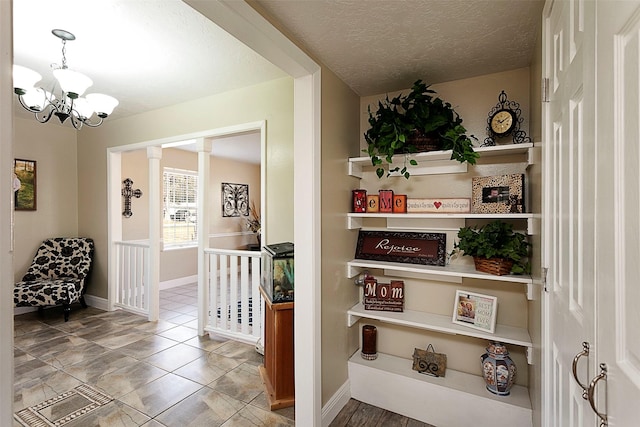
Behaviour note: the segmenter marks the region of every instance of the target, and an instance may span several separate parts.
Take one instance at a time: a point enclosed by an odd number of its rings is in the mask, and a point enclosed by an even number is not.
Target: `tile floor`
[[[262,359],[253,346],[228,340],[196,336],[196,284],[160,291],[160,321],[148,323],[145,318],[122,311],[106,312],[94,308],[82,309],[77,304],[72,309],[69,322],[65,322],[60,308],[46,309],[42,316],[35,312],[16,316],[14,331],[14,360],[15,366],[14,411],[18,411],[68,391],[84,383],[114,397],[113,401],[85,416],[69,423],[65,427],[145,426],[152,427],[223,426],[294,426],[294,407],[270,412],[258,371]],[[378,426],[425,427],[429,425],[356,401],[352,399],[331,424],[331,427]]]
[[[145,318],[122,311],[106,312],[93,308],[83,309],[73,305],[69,322],[65,323],[60,308],[46,309],[41,317],[37,312],[15,316],[14,348],[15,372],[14,411],[18,411],[70,390],[84,383],[114,397],[113,401],[97,410],[65,425],[65,427],[120,426],[172,427],[193,426],[294,426],[294,408],[269,411],[258,370],[262,358],[251,345],[231,341],[197,337],[195,284],[161,291],[161,319],[157,322],[147,322]]]

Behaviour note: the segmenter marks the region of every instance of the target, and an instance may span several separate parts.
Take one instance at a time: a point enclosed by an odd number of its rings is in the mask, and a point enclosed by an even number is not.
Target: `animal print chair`
[[[78,238],[54,238],[45,240],[38,249],[30,267],[20,282],[16,283],[14,289],[14,303],[16,307],[25,306],[35,306],[41,310],[46,306],[63,305],[65,323],[69,319],[70,304],[79,301],[83,308],[87,307],[84,297],[85,285],[85,279],[90,270],[94,249],[93,239],[77,237]]]

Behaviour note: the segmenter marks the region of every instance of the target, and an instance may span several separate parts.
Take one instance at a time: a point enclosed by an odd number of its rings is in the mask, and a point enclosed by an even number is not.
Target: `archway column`
[[[211,200],[210,181],[210,158],[212,147],[212,139],[198,138],[196,141],[196,147],[198,155],[197,217],[198,257],[198,332],[199,336],[204,335],[204,330],[208,315],[207,311],[209,295],[209,272],[207,258],[205,253],[205,249],[209,248],[210,222],[209,223]]]
[[[159,317],[159,291],[160,269],[161,234],[162,184],[160,164],[162,157],[162,148],[158,146],[147,147],[147,154],[149,170],[148,186],[149,198],[149,238],[148,289],[148,304],[149,312],[148,317],[149,321],[157,321]]]

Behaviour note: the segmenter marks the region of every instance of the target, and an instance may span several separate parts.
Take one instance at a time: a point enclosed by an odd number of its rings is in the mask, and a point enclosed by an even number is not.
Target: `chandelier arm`
[[[92,123],[89,118],[81,119],[80,119],[84,124],[85,125],[89,127],[96,127],[100,126],[103,122],[103,118],[99,117],[99,121],[95,122]]]
[[[40,112],[44,110],[35,109],[25,103],[22,95],[18,95],[18,99],[22,107],[28,111],[34,113],[38,113]]]
[[[37,121],[41,123],[47,123],[51,118],[57,110],[55,108],[52,104],[48,104],[43,110],[39,111],[32,111]]]
[[[84,119],[80,118],[76,110],[70,108],[69,113],[69,117],[73,126],[76,130],[80,130],[84,123]]]

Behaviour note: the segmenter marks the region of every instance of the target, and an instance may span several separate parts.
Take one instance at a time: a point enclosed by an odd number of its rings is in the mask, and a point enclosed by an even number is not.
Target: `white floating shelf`
[[[440,174],[447,173],[463,173],[467,171],[467,163],[460,163],[454,160],[450,160],[451,156],[451,150],[441,151],[434,151],[410,154],[408,158],[416,160],[419,166],[412,166],[409,170],[412,175]],[[530,151],[533,147],[533,143],[518,144],[500,145],[488,147],[474,147],[474,151],[480,154],[480,158],[502,156],[518,154],[527,154],[529,164],[531,160],[532,155]],[[362,178],[363,169],[368,168],[373,169],[370,157],[366,156],[364,157],[356,157],[348,159],[349,168],[348,175]],[[393,165],[403,165],[405,161],[405,155],[397,155],[393,157]]]
[[[513,385],[509,396],[497,396],[486,390],[484,380],[479,376],[448,369],[444,377],[434,377],[419,373],[411,369],[412,360],[379,353],[377,359],[372,361],[363,360],[358,350],[348,361],[349,378],[351,389],[351,397],[369,404],[427,423],[440,426],[460,427],[494,425],[499,418],[501,425],[524,427],[532,427],[532,410],[528,390],[525,386]]]
[[[531,285],[533,281],[531,277],[527,275],[505,275],[501,276],[478,272],[473,265],[449,265],[445,267],[403,263],[398,263],[355,259],[347,262],[347,277],[352,278],[359,274],[364,269],[381,269],[393,271],[403,271],[433,275],[450,276],[509,282]]]
[[[348,316],[348,327],[355,325],[362,318],[378,320],[386,323],[449,334],[466,336],[494,341],[499,341],[504,343],[526,347],[529,354],[532,346],[532,341],[526,328],[520,328],[497,324],[494,333],[487,332],[452,323],[452,317],[448,316],[424,312],[408,310],[404,310],[404,312],[396,312],[369,310],[365,310],[362,303],[358,303],[347,312]]]
[[[482,219],[527,220],[527,234],[532,235],[536,231],[534,223],[535,213],[493,214],[455,213],[450,214],[441,213],[347,213],[347,229],[359,229],[364,227],[363,219],[372,218],[384,218],[387,222],[387,228],[391,229],[396,228],[407,228],[404,224],[410,224],[407,220],[411,221],[416,220],[449,220],[452,224],[452,229],[457,229],[465,225],[463,221],[467,219]],[[422,225],[420,228],[429,228]]]

